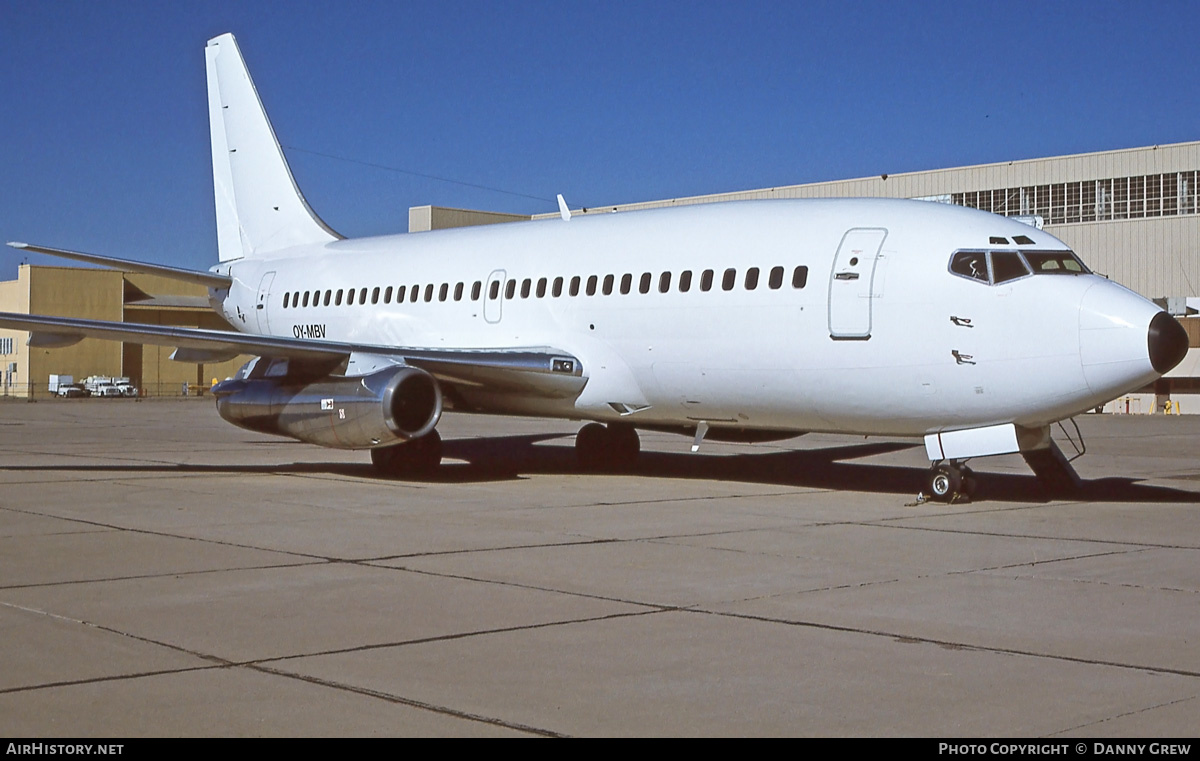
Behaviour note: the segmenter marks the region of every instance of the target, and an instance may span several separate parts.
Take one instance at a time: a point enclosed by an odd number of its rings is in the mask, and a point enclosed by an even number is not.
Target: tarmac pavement
[[[334,451],[243,431],[220,421],[210,401],[78,400],[0,403],[0,735],[26,737],[709,735],[1036,737],[1194,737],[1200,701],[1200,417],[1084,416],[1079,420],[1089,451],[1076,464],[1086,486],[1075,499],[1048,501],[1020,457],[979,459],[980,492],[973,504],[913,504],[928,463],[919,441],[818,435],[758,446],[708,443],[694,456],[687,437],[643,433],[643,458],[630,475],[581,474],[574,465],[571,422],[447,415],[441,424],[446,460],[434,480],[392,481],[375,476],[365,453]]]

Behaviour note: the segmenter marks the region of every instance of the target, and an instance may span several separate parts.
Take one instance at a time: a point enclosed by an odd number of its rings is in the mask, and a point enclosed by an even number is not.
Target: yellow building
[[[208,307],[206,288],[159,276],[103,269],[26,265],[20,265],[17,280],[0,282],[0,311],[148,324],[230,330],[230,326]],[[50,375],[72,375],[77,383],[92,375],[126,377],[146,396],[182,396],[185,384],[191,395],[209,388],[213,378],[222,379],[232,375],[250,356],[213,364],[178,363],[169,359],[173,347],[135,344],[88,338],[70,346],[56,348],[28,346],[29,332],[0,329],[0,395],[38,398],[48,396]]]

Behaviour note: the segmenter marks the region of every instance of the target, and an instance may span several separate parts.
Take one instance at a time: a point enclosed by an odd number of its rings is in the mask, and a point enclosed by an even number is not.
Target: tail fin
[[[208,93],[219,258],[222,262],[276,251],[298,245],[326,243],[340,238],[309,207],[296,184],[233,36],[228,33],[209,40],[206,49]]]

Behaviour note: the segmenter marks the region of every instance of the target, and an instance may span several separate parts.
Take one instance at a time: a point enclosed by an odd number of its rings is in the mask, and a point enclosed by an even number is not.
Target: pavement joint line
[[[156,530],[128,527],[111,524],[74,517],[61,516],[38,511],[13,508],[2,508],[9,511],[27,515],[51,518],[88,525],[101,527],[116,531],[205,543],[242,549],[249,549],[311,559],[330,561],[328,557],[293,551],[261,547],[222,540],[191,536]]]
[[[1027,657],[1088,665],[1102,666],[1142,672],[1200,678],[1200,671],[1162,666],[1151,666],[1093,658],[1088,658],[1012,648],[964,643],[921,636],[811,621],[799,621],[747,614],[692,608],[679,608],[682,612],[707,614],[808,628],[881,637],[915,643],[936,645],[949,648]]]
[[[1085,559],[1119,556],[1146,552],[1150,548],[1132,548],[1123,550],[1115,550],[1107,552],[1084,553],[1056,558],[1037,559],[1029,561],[1025,561],[971,569],[949,571],[942,575],[958,575],[1036,567],[1049,564]]]
[[[436,643],[441,643],[487,636],[531,631],[645,616],[681,610],[672,606],[655,606],[649,610],[631,611],[553,621],[452,633],[397,641],[365,644],[327,650],[267,657],[232,663],[229,665],[254,667],[264,664],[355,653]]]
[[[622,599],[608,596],[577,591],[545,587],[498,579],[483,578],[451,573],[430,571],[402,566],[373,566],[379,568],[403,571],[422,575],[510,587],[514,588],[559,594],[587,599],[653,608],[657,611],[673,610],[682,607],[666,604]]]
[[[593,620],[640,615],[657,611],[642,611],[567,621],[517,627],[484,632],[470,632],[398,643],[363,646],[346,650],[281,657],[242,662],[238,662],[134,634],[110,627],[49,612],[0,601],[1,605],[88,627],[173,650],[208,661],[211,665],[185,667],[74,680],[67,680],[9,688],[0,688],[0,694],[25,692],[59,687],[119,681],[166,675],[218,669],[246,668],[281,677],[341,690],[435,712],[441,714],[549,737],[560,737],[559,733],[522,724],[470,713],[383,692],[308,676],[262,665],[266,663],[292,659],[437,641],[444,641],[506,631],[516,631],[572,623],[585,623]]]
[[[58,688],[91,684],[113,682],[186,673],[231,668],[221,664],[212,664],[187,667],[121,674],[98,677],[59,681],[5,688],[0,688],[0,695]]]
[[[1102,725],[1113,720],[1141,714],[1158,709],[1196,700],[1196,695],[1142,707],[1136,710],[1123,712],[1097,720],[1062,729],[1047,736],[1053,736],[1068,732],[1073,732]]]
[[[96,578],[73,579],[56,581],[6,585],[0,585],[0,592],[14,590],[44,588],[51,588],[61,586],[77,586],[89,584],[164,578],[174,578],[210,574],[262,570],[270,570],[327,565],[329,561],[319,559],[308,562],[301,562],[271,565],[241,566],[181,571],[171,571],[156,573]],[[0,600],[0,605],[8,604]]]
[[[272,675],[293,679],[316,685],[357,694],[446,716],[480,723],[549,738],[562,738],[570,736],[551,730],[544,729],[502,719],[459,710],[386,692],[268,667],[249,664],[248,668]]]
[[[58,614],[43,610],[4,602],[0,602],[4,606],[66,622],[92,628],[109,633],[166,648],[208,661],[216,665],[225,666],[235,665],[232,661],[212,655],[192,650],[179,646],[145,637],[101,624]],[[191,670],[196,667],[187,667],[183,670]]]
[[[457,555],[531,549],[531,550],[611,544],[628,544],[643,543],[671,545],[673,540],[749,533],[758,529],[741,529],[683,534],[671,534],[628,538],[614,537],[581,537],[577,540],[470,548],[417,552],[358,559],[350,562],[369,563],[380,563],[388,561]],[[728,550],[729,548],[712,547],[708,549],[721,550]]]
[[[1118,541],[1092,538],[1088,537],[1060,536],[1036,534],[1027,534],[995,531],[973,530],[928,526],[893,525],[888,527],[902,530],[925,531],[953,534],[1020,539],[1032,539],[1126,546],[1130,548],[1196,550],[1200,547],[1176,544],[1168,544],[1140,541],[1122,540]]]

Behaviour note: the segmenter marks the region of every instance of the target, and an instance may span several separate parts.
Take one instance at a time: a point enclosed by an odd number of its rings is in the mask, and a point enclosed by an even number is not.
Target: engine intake
[[[442,413],[442,395],[436,379],[426,371],[414,367],[400,366],[357,377],[330,376],[304,382],[291,381],[287,378],[255,377],[256,373],[247,372],[214,388],[219,414],[226,420],[241,427],[258,432],[283,435],[322,446],[347,449],[366,449],[398,443],[423,436],[434,429]]]

